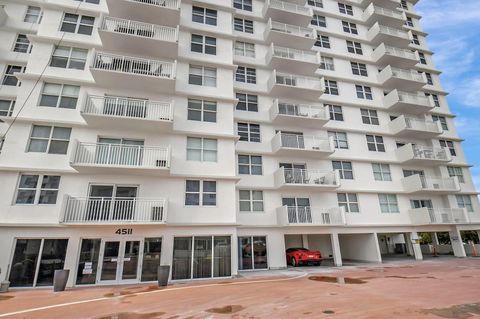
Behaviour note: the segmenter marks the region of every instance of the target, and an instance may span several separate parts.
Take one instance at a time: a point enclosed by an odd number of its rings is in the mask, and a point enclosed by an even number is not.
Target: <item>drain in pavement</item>
[[[324,310],[323,313],[326,314],[333,314],[336,313],[332,310]]]
[[[364,284],[367,282],[361,279],[345,277],[340,277],[320,276],[311,276],[307,279],[314,281],[325,282],[329,283],[348,284]]]
[[[211,308],[206,310],[206,312],[212,313],[223,314],[229,314],[238,312],[244,309],[244,307],[240,305],[228,305],[218,308]]]
[[[158,319],[166,313],[164,312],[140,313],[126,312],[125,312],[121,312],[123,313],[117,313],[99,317],[95,318],[97,319]]]

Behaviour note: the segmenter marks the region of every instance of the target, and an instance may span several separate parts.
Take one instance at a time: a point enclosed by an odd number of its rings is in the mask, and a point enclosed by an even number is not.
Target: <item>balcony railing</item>
[[[427,97],[423,95],[405,92],[401,92],[399,91],[398,93],[399,101],[402,102],[410,104],[415,104],[425,106],[431,106],[430,101]]]
[[[413,81],[422,82],[426,82],[423,77],[422,74],[412,70],[407,70],[396,68],[391,67],[392,76],[398,78]]]
[[[153,5],[156,6],[163,7],[171,9],[178,9],[180,5],[180,0],[128,0],[131,1],[136,2]]]
[[[426,207],[422,208],[412,209],[409,212],[412,223],[416,225],[435,224],[465,224],[470,222],[470,220],[466,209],[462,208],[431,208]]]
[[[422,146],[416,145],[412,145],[413,152],[415,160],[416,159],[441,160],[445,161],[449,160],[449,156],[447,154],[447,150],[443,148],[433,147]]]
[[[274,82],[274,84],[300,88],[314,90],[323,90],[322,81],[317,78],[301,76],[297,75],[275,72],[271,78]]]
[[[295,117],[310,118],[314,119],[327,120],[329,119],[329,113],[327,108],[323,106],[319,105],[301,104],[289,103],[276,100],[275,101],[272,107],[272,114],[274,118],[277,115],[281,115]]]
[[[416,56],[411,50],[398,48],[391,46],[385,46],[385,53],[391,55],[408,59],[412,59],[416,60]]]
[[[171,102],[152,101],[146,100],[112,96],[88,96],[83,112],[84,114],[95,115],[110,116],[124,118],[144,119],[148,120],[173,121],[173,110]]]
[[[410,193],[422,191],[431,192],[452,192],[452,193],[460,191],[459,181],[457,177],[450,177],[446,178],[440,177],[425,176],[417,174],[402,178],[402,183],[406,192]]]
[[[268,7],[268,6],[277,9],[288,11],[291,13],[310,15],[310,9],[304,6],[298,5],[288,2],[284,1],[272,0],[267,0],[265,6]]]
[[[272,44],[269,50],[268,56],[268,60],[274,57],[293,60],[298,61],[313,63],[318,65],[320,62],[319,54],[312,51],[301,50],[283,47]]]
[[[275,173],[274,177],[276,185],[281,185],[285,184],[294,185],[310,185],[317,186],[338,187],[340,184],[339,176],[337,172],[333,171],[327,172],[318,170],[296,169],[290,169],[281,167]]]
[[[131,167],[142,168],[161,169],[170,167],[170,152],[169,148],[161,147],[149,147],[138,145],[112,144],[108,143],[78,143],[72,164],[80,166],[94,166],[117,167]]]
[[[332,151],[332,140],[328,138],[323,138],[315,136],[307,136],[294,134],[282,133],[277,133],[274,139],[278,139],[280,147],[287,148],[299,149],[317,151],[323,151],[327,152]]]
[[[169,27],[152,24],[129,20],[112,17],[105,17],[103,21],[101,29],[107,31],[149,38],[162,41],[169,41],[173,42],[177,41],[178,33],[178,29],[176,28]]]
[[[171,79],[175,78],[175,63],[126,56],[117,55],[109,53],[97,52],[93,64],[93,68],[106,71],[118,72],[132,74],[155,77]]]
[[[363,19],[366,20],[369,16],[373,14],[373,13],[386,16],[397,19],[403,19],[403,16],[401,12],[396,10],[393,10],[377,6],[372,3],[365,10],[363,15]]]
[[[296,36],[308,38],[313,39],[315,39],[315,34],[314,30],[308,28],[304,28],[299,26],[291,25],[274,21],[270,20],[269,21],[269,28],[273,31],[281,32],[287,34],[291,34]]]
[[[380,33],[381,33],[397,37],[406,38],[408,38],[408,33],[405,31],[398,29],[385,26],[379,25],[379,29]]]
[[[167,215],[167,201],[163,199],[129,198],[113,197],[95,197],[83,198],[67,196],[65,210],[62,223],[87,224],[112,224],[135,223],[165,223]]]
[[[307,206],[306,207],[298,206],[283,206],[277,209],[277,217],[279,224],[284,226],[291,225],[329,225],[346,225],[344,207],[324,208],[319,208]]]
[[[411,117],[404,116],[402,115],[390,122],[389,125],[390,131],[394,134],[407,130],[416,131],[420,131],[426,133],[430,133],[434,135],[441,134],[442,130],[440,123],[437,121],[433,121],[419,118]]]

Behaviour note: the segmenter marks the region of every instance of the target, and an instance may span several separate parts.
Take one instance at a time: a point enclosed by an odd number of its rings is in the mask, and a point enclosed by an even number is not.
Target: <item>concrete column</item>
[[[417,232],[411,232],[409,235],[409,239],[407,243],[407,248],[410,244],[411,245],[416,260],[423,260],[423,255],[421,249],[420,243],[419,242],[419,238]]]
[[[414,256],[414,252],[411,239],[410,239],[411,237],[409,233],[404,233],[403,236],[404,236],[404,240],[406,244],[407,254],[409,256]]]
[[[433,232],[431,236],[432,240],[432,244],[435,246],[438,246],[439,244],[439,242],[438,237],[436,232]]]
[[[70,271],[67,283],[67,287],[73,287],[77,276],[76,270],[78,265],[77,264],[78,259],[79,255],[79,251],[81,248],[80,238],[76,235],[69,238],[66,253],[64,265],[64,269],[69,269]]]
[[[460,232],[456,227],[455,229],[449,232],[450,239],[453,251],[454,251],[454,255],[461,258],[466,257],[466,254],[462,239]]]
[[[267,234],[267,244],[268,266],[269,269],[283,269],[287,268],[285,250],[285,237],[283,233],[279,231],[274,231]]]
[[[162,237],[162,242],[161,255],[160,264],[163,265],[170,265],[171,269],[170,274],[170,279],[171,277],[172,270],[173,264],[173,244],[174,238],[172,233],[166,232]]]
[[[338,267],[341,267],[342,265],[342,259],[340,246],[338,234],[336,233],[332,233],[331,236],[332,253],[334,260],[334,265]]]
[[[303,248],[309,249],[309,246],[308,235],[304,234],[302,234],[302,242]]]
[[[233,235],[232,233],[231,248],[231,254],[232,252],[231,259],[231,268],[232,276],[237,276],[238,274],[238,237],[235,229]]]
[[[480,230],[475,231],[477,232],[478,239],[479,241],[479,245],[480,243]]]

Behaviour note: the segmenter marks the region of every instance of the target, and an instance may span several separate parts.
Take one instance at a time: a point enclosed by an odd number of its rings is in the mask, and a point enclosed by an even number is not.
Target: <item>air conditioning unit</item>
[[[163,217],[164,207],[162,206],[153,206],[151,212],[151,217],[152,221],[163,221]]]
[[[167,161],[163,159],[159,160],[156,160],[155,162],[155,166],[158,167],[166,167],[167,165]]]

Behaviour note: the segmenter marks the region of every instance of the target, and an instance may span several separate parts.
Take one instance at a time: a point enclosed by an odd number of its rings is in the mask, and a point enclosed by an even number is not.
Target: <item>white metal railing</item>
[[[88,96],[83,112],[84,114],[102,115],[126,118],[132,118],[152,120],[171,121],[173,120],[173,110],[171,102],[154,101],[114,96]]]
[[[290,48],[282,47],[272,44],[269,52],[270,58],[275,57],[289,59],[298,61],[309,62],[318,64],[320,59],[319,58],[319,54],[312,51],[307,51],[295,49]]]
[[[382,7],[376,6],[372,4],[373,8],[373,12],[374,12],[377,14],[379,14],[387,16],[398,19],[403,19],[403,17],[401,13],[399,11],[387,9]]]
[[[304,6],[294,4],[289,2],[276,0],[267,0],[266,5],[267,6],[278,9],[284,10],[293,13],[301,14],[310,15],[310,9]]]
[[[281,184],[290,184],[307,185],[330,186],[339,186],[339,175],[334,171],[325,172],[325,171],[306,169],[291,169],[282,167],[278,169],[275,173],[275,180],[281,181]]]
[[[398,29],[385,26],[381,25],[379,25],[379,31],[382,33],[398,37],[407,38],[408,40],[408,33],[405,31]]]
[[[329,120],[329,112],[327,107],[319,105],[301,104],[283,102],[276,99],[272,107],[272,118],[274,118],[278,115],[283,115],[287,116],[308,118],[324,120]]]
[[[420,208],[412,209],[409,211],[411,220],[413,224],[421,225],[424,224],[460,224],[469,223],[470,221],[467,211],[463,208],[432,208],[424,207]]]
[[[163,147],[148,147],[140,145],[111,144],[109,143],[78,143],[72,164],[77,165],[124,167],[154,168],[152,169],[166,168],[170,168],[170,149]]]
[[[276,31],[284,33],[296,35],[297,36],[315,39],[315,32],[311,29],[293,25],[277,22],[270,19],[269,22],[269,27],[272,31]]]
[[[276,84],[289,86],[309,89],[316,90],[321,90],[323,89],[321,80],[316,78],[289,74],[274,72],[273,77],[274,75],[274,80]]]
[[[117,55],[109,53],[97,52],[93,64],[93,68],[102,70],[126,73],[150,76],[156,77],[173,79],[175,76],[175,63],[141,58]]]
[[[307,136],[294,134],[282,133],[277,133],[276,137],[280,139],[280,147],[289,148],[300,149],[329,152],[332,151],[332,143],[331,139],[314,136]]]
[[[428,97],[417,94],[405,92],[398,91],[397,94],[398,92],[399,101],[411,104],[416,104],[423,105],[427,106],[430,105],[430,101],[429,101]]]
[[[166,223],[167,203],[166,199],[127,198],[117,197],[93,197],[83,198],[67,196],[65,210],[62,223],[81,223],[85,224],[112,223]]]
[[[422,74],[412,70],[407,70],[391,67],[392,76],[403,79],[421,82],[426,82],[423,78]]]
[[[457,177],[450,177],[446,178],[433,176],[427,176],[416,174],[409,176],[402,179],[402,183],[404,187],[405,191],[409,192],[424,191],[434,191],[455,192],[460,191],[460,188]]]
[[[385,46],[385,53],[387,54],[405,58],[416,60],[416,57],[414,53],[410,50],[398,48],[391,46]]]
[[[413,150],[414,158],[417,159],[443,160],[448,160],[449,158],[447,154],[447,150],[443,148],[433,147],[422,146],[416,145],[411,145]]]
[[[180,0],[128,0],[130,1],[143,3],[161,7],[163,7],[171,9],[178,9],[180,6]]]
[[[398,119],[405,121],[406,128],[416,130],[424,131],[428,132],[441,133],[441,127],[438,122],[429,120],[410,117],[402,117]]]
[[[162,41],[170,41],[174,42],[177,41],[178,33],[178,29],[170,27],[147,23],[112,17],[107,17],[104,18],[101,29],[107,31],[149,38]]]
[[[306,206],[283,206],[277,209],[277,218],[280,225],[346,225],[345,214],[343,207],[321,208]]]

